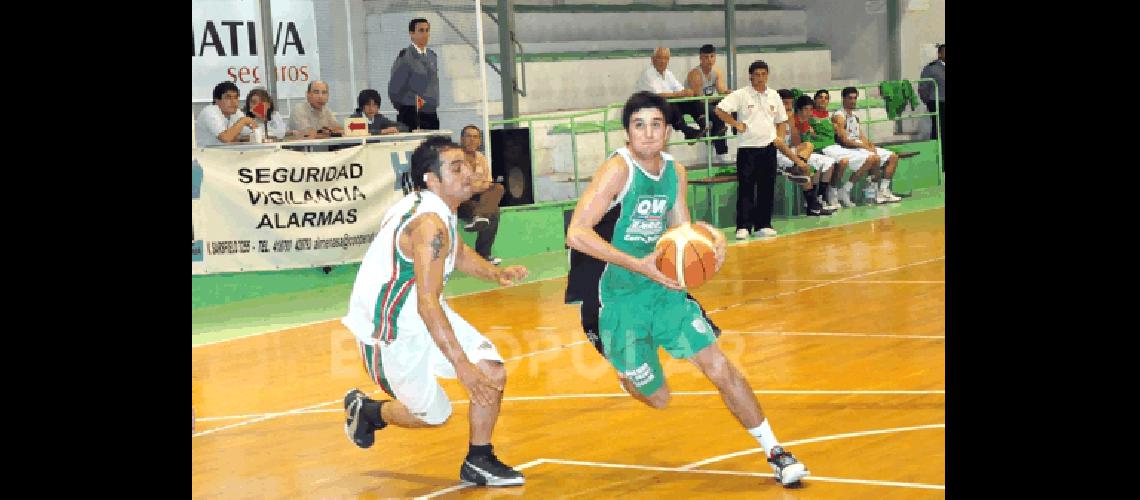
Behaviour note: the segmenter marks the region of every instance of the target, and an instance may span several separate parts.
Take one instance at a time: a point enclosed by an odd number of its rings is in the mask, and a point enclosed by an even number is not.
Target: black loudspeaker
[[[534,204],[534,195],[532,191],[532,177],[529,128],[516,128],[512,129],[491,129],[490,144],[492,152],[491,165],[493,181],[504,184],[504,194],[499,206],[510,206]]]

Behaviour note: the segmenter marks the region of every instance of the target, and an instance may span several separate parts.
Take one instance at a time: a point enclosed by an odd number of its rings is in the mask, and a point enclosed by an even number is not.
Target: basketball
[[[712,277],[716,270],[716,260],[714,238],[710,231],[700,225],[686,224],[667,230],[656,243],[656,249],[663,249],[656,262],[657,267],[665,276],[678,281],[683,288],[696,288]]]

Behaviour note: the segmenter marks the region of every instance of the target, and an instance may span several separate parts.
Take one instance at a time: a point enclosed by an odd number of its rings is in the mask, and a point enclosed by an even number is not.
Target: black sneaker
[[[825,208],[816,200],[808,200],[806,208],[806,214],[809,216],[828,216],[833,214],[834,210],[829,209]]]
[[[472,222],[464,226],[464,229],[469,232],[480,232],[486,229],[489,225],[489,219],[482,217],[476,216],[472,218]]]
[[[810,475],[810,471],[789,452],[785,451],[781,446],[774,446],[771,452],[771,456],[767,460],[773,470],[775,475],[775,479],[785,486],[789,486],[798,482],[804,477]]]
[[[493,453],[488,455],[474,456],[467,456],[460,470],[460,479],[480,486],[512,486],[523,485],[525,480],[524,475],[505,464],[504,465]]]
[[[346,417],[345,432],[348,439],[360,448],[370,448],[374,443],[374,434],[375,428],[362,414],[365,401],[370,399],[361,391],[354,388],[347,393],[344,400],[345,413]]]
[[[695,129],[686,125],[681,130],[684,136],[685,140],[691,140],[699,138],[703,136],[703,131]]]

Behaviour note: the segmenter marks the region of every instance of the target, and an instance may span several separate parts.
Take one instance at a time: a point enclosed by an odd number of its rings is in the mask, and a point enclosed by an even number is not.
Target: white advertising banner
[[[397,181],[397,172],[409,169],[411,153],[421,140],[416,140],[374,143],[331,152],[302,152],[285,150],[233,151],[209,148],[195,151],[193,157],[194,172],[192,256],[193,274],[285,269],[359,262],[373,239],[384,213],[404,195]]]
[[[262,43],[262,28],[259,23],[259,8],[257,0],[192,0],[193,15],[192,102],[212,102],[212,91],[215,85],[223,81],[235,82],[243,99],[255,87],[267,87],[266,74],[261,51],[265,47],[273,47],[276,68],[272,68],[277,80],[277,94],[279,98],[304,98],[308,83],[319,79],[318,40],[313,5],[309,0],[273,0],[271,6],[271,24],[272,38],[269,45]]]

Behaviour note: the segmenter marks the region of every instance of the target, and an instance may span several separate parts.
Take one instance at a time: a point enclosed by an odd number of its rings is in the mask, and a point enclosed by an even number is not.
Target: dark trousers
[[[942,134],[942,145],[943,149],[942,168],[945,170],[947,154],[947,133],[945,128],[946,108],[945,100],[938,103],[938,110],[940,114],[937,116],[931,116],[932,140],[937,139],[940,130]],[[933,100],[923,102],[931,113],[935,112],[935,104]]]
[[[737,174],[738,186],[736,210],[736,229],[747,229],[751,231],[766,227],[771,228],[777,160],[776,159],[776,146],[771,145],[764,147],[739,147],[737,154]]]
[[[683,115],[689,115],[706,131],[706,135],[709,135],[708,120],[705,116],[704,103],[700,101],[689,101],[685,102],[675,103],[670,104],[674,107],[675,118],[674,128],[682,127],[686,126],[683,119]],[[711,136],[720,136],[725,135],[727,129],[724,122],[715,113],[714,109],[718,101],[714,100],[710,100],[708,113],[712,123]],[[713,141],[713,146],[716,154],[725,154],[729,151],[726,142],[724,139]]]
[[[401,123],[405,124],[410,130],[420,129],[427,130],[437,130],[440,128],[438,116],[435,112],[418,112],[418,118],[415,105],[396,105],[398,113],[396,120]]]
[[[488,219],[489,223],[488,227],[477,233],[475,249],[479,255],[486,259],[490,259],[492,249],[497,233],[500,217],[499,205],[504,193],[504,187],[499,184],[491,184],[487,191],[474,195],[471,199],[459,205],[457,211],[460,218],[469,220],[474,216],[480,216]]]

